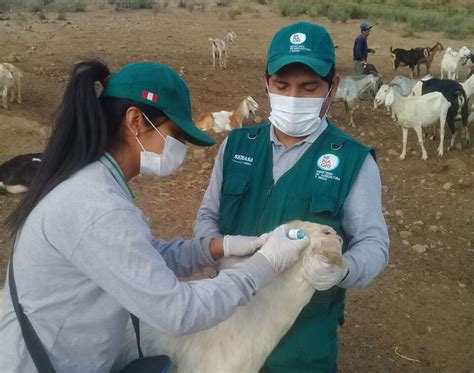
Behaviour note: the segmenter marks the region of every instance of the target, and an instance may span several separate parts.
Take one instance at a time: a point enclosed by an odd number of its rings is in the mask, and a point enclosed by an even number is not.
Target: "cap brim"
[[[184,133],[186,140],[193,144],[200,146],[210,146],[215,144],[215,140],[209,135],[198,128],[193,122],[182,119],[172,115],[167,115]]]
[[[267,72],[269,75],[273,75],[286,65],[293,63],[301,63],[307,66],[320,76],[323,77],[327,76],[330,71],[332,64],[329,62],[302,55],[293,55],[291,56],[283,56],[268,63]]]

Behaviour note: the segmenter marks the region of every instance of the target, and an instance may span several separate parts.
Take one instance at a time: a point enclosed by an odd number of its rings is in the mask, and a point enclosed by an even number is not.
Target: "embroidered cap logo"
[[[302,33],[295,33],[290,36],[290,42],[293,44],[301,44],[305,42],[306,38],[306,34]]]

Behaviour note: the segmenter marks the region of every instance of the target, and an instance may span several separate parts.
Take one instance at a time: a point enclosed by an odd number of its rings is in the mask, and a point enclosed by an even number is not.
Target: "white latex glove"
[[[266,242],[259,251],[271,264],[275,272],[279,273],[292,265],[297,260],[302,249],[306,248],[310,242],[309,238],[306,236],[302,239],[296,240],[288,239],[287,234],[289,229],[287,225],[285,224],[280,226],[271,232],[270,232]]]
[[[252,254],[266,242],[268,237],[267,232],[258,237],[254,236],[229,235],[225,235],[223,241],[223,247],[224,257],[235,256],[244,256]]]
[[[336,285],[338,285],[348,272],[348,266],[344,258],[342,258],[342,265],[334,264],[329,263],[328,259],[325,255],[316,254],[312,256],[304,259],[308,260],[312,263],[309,265],[303,265],[302,269],[305,280],[317,290],[322,291],[327,290]]]

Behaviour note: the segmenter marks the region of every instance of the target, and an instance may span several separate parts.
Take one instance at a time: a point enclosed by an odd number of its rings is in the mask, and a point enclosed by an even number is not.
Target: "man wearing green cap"
[[[299,22],[283,28],[275,34],[268,50],[266,73],[266,80],[271,109],[269,122],[232,131],[219,150],[209,185],[202,202],[194,228],[196,237],[218,237],[224,234],[244,234],[255,235],[272,229],[282,223],[297,219],[315,222],[333,227],[343,239],[343,266],[330,265],[321,256],[313,264],[314,272],[304,278],[318,290],[262,367],[262,372],[333,372],[337,370],[337,327],[343,323],[345,288],[365,287],[386,266],[388,259],[388,234],[381,208],[381,188],[380,177],[373,150],[359,143],[338,129],[326,119],[326,114],[335,95],[340,79],[335,70],[335,50],[330,35],[323,27],[307,22]],[[268,310],[268,317],[272,317],[272,310]]]

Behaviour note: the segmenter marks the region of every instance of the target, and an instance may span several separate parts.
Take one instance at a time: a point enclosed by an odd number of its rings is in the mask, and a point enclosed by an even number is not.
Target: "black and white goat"
[[[25,154],[17,156],[0,165],[0,191],[5,191],[12,194],[21,193],[28,191],[34,177],[40,168],[42,153],[32,153],[30,154]]]
[[[468,105],[468,98],[462,85],[454,80],[448,79],[441,79],[434,78],[417,83],[413,90],[413,96],[419,96],[434,92],[440,92],[451,104],[446,116],[446,123],[451,132],[451,141],[448,150],[449,150],[454,146],[456,134],[455,127],[455,122],[457,117],[460,116],[465,134],[466,143],[470,143],[470,138],[468,118],[469,114]]]
[[[423,48],[413,48],[409,50],[398,48],[393,49],[390,46],[390,52],[392,56],[393,60],[393,72],[400,66],[407,66],[411,69],[410,76],[412,80],[413,78],[414,70],[417,65],[424,60],[429,57],[431,52],[429,47]]]

